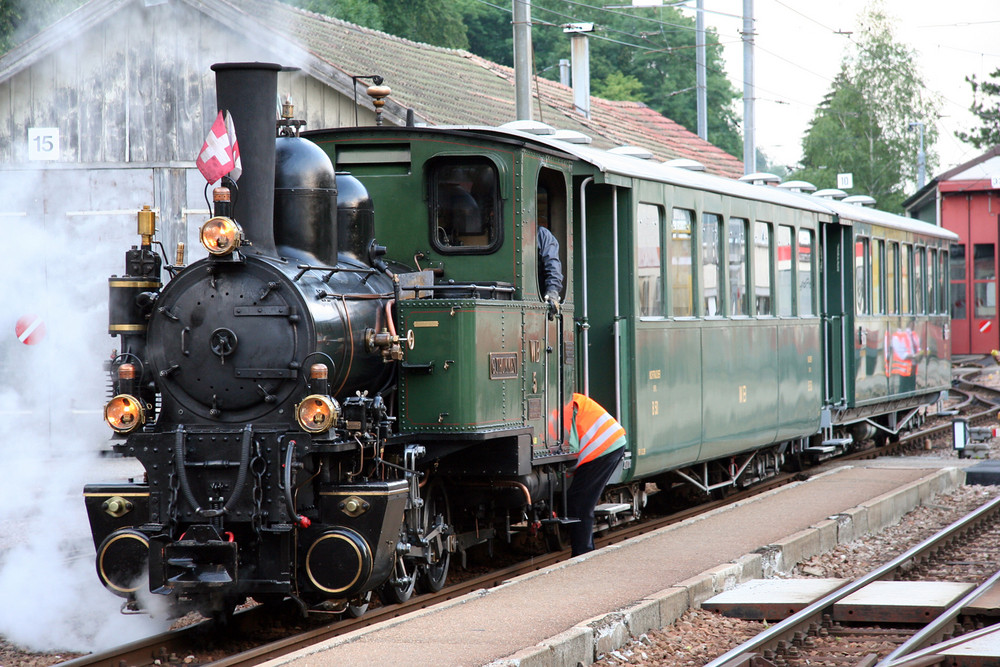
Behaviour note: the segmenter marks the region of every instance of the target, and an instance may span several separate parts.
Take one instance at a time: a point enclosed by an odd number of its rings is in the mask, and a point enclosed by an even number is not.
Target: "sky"
[[[754,0],[756,39],[755,59],[757,144],[773,164],[794,165],[801,156],[801,142],[817,105],[828,91],[851,44],[852,36],[838,33],[857,31],[857,18],[867,0]],[[938,122],[938,168],[928,171],[928,180],[952,167],[977,157],[984,152],[956,139],[955,131],[975,128],[977,119],[968,111],[973,101],[972,90],[964,77],[974,74],[982,81],[1000,65],[1000,0],[883,0],[888,15],[896,17],[896,40],[917,51],[917,65],[927,87],[939,96],[941,116]],[[707,27],[714,27],[723,44],[728,76],[741,94],[743,89],[742,0],[704,0]],[[742,98],[736,110],[742,118]]]

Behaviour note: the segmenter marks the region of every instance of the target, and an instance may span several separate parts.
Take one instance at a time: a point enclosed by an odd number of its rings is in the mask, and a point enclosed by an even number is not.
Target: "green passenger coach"
[[[545,419],[575,391],[590,395],[616,415],[629,434],[629,450],[615,483],[629,489],[616,495],[631,504],[643,502],[642,480],[690,483],[704,491],[746,484],[775,473],[788,459],[824,458],[871,439],[895,438],[947,389],[949,356],[944,269],[951,235],[942,229],[864,207],[806,194],[795,189],[732,180],[562,140],[544,128],[538,134],[503,128],[373,128],[312,133],[337,166],[362,181],[375,203],[376,234],[397,263],[419,267],[428,277],[399,300],[400,321],[413,342],[399,373],[399,430],[418,440],[461,450],[468,440],[478,443],[480,460],[496,464],[495,473],[516,475],[567,460],[564,444],[554,440]],[[537,225],[549,226],[560,242],[565,284],[560,317],[546,317],[534,248]],[[908,327],[921,342],[913,364],[915,383],[892,374],[892,336]],[[468,463],[455,463],[455,472],[467,472]]]

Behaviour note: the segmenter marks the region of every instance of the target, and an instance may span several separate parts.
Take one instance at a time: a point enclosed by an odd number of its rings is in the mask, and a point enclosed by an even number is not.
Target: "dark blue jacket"
[[[564,279],[561,262],[559,258],[559,242],[546,227],[538,226],[536,239],[540,282],[543,288],[543,295],[553,292],[557,295],[561,293]]]

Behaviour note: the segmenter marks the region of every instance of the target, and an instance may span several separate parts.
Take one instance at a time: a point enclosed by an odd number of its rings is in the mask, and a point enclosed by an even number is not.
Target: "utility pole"
[[[531,120],[531,31],[530,0],[512,0],[514,53],[516,120]]]
[[[743,0],[743,29],[742,36],[744,44],[744,153],[743,157],[745,174],[756,173],[755,118],[754,52],[754,34],[753,0]]]
[[[697,133],[700,138],[707,141],[708,137],[707,118],[707,81],[706,58],[706,45],[704,19],[704,0],[697,0],[696,7],[696,72],[697,102]]]

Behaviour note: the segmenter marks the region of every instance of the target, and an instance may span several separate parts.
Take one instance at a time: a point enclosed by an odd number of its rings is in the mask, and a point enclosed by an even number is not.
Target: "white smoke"
[[[33,185],[45,181],[41,171],[5,172],[0,183],[0,232],[5,240],[4,256],[0,262],[0,280],[4,293],[0,308],[0,589],[0,634],[16,645],[33,650],[94,651],[164,629],[144,616],[121,616],[121,599],[104,590],[95,573],[94,554],[82,493],[85,482],[124,481],[125,475],[142,473],[140,467],[121,460],[99,458],[100,450],[108,450],[109,433],[100,414],[108,392],[104,364],[118,341],[107,336],[107,277],[123,273],[124,251],[135,242],[135,216],[42,214],[41,195]],[[22,344],[15,332],[18,320],[27,315],[41,317],[45,334],[35,345]]]

